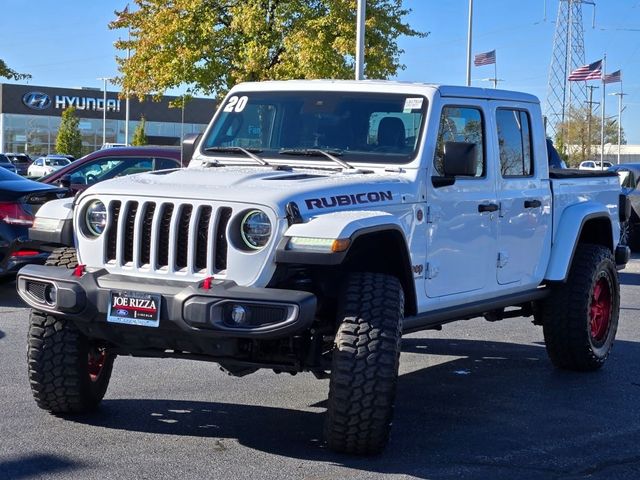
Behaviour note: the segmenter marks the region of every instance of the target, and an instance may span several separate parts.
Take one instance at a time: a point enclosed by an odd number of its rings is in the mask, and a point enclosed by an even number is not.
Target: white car
[[[62,156],[47,156],[45,157],[40,157],[33,162],[29,167],[27,171],[27,177],[34,177],[38,178],[49,174],[71,163],[69,159]]]
[[[613,163],[607,161],[601,162],[602,161],[587,160],[589,161],[584,161],[580,163],[579,168],[581,170],[607,170],[608,168],[613,166]]]

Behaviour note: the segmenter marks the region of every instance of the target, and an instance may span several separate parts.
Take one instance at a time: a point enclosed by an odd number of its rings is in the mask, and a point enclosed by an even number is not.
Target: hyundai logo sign
[[[30,92],[25,94],[22,98],[24,105],[32,109],[37,110],[44,110],[49,108],[52,102],[50,96],[44,93],[40,92]]]

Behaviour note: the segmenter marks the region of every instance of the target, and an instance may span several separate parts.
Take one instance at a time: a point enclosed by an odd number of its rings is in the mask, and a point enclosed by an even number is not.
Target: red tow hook
[[[72,275],[78,277],[82,277],[85,272],[85,269],[86,265],[82,264],[78,264],[74,269]]]
[[[203,280],[203,282],[201,288],[205,290],[210,290],[212,287],[213,282],[214,278],[212,277],[208,277]]]

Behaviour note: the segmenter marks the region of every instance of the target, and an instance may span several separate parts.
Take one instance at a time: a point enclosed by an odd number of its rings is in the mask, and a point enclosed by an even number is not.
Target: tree
[[[7,66],[7,64],[2,60],[0,60],[0,77],[2,77],[18,81],[20,80],[32,78],[30,74],[25,74],[16,72]]]
[[[601,142],[601,118],[590,113],[588,108],[571,108],[568,112],[566,121],[558,124],[556,143],[558,150],[565,153],[569,165],[575,166],[585,159],[593,158],[592,151],[592,146],[600,146]],[[618,123],[617,118],[605,118],[604,141],[605,144],[618,144]],[[624,129],[621,129],[621,144],[626,144]]]
[[[76,111],[75,107],[69,107],[63,111],[60,125],[56,139],[56,152],[66,154],[70,154],[77,158],[82,155],[82,139],[79,127],[79,119],[76,115]]]
[[[146,122],[144,116],[142,116],[134,132],[132,141],[132,145],[136,146],[140,146],[147,145],[148,142],[145,131],[145,124]]]
[[[137,8],[116,13],[117,19],[110,24],[110,28],[128,28],[130,33],[129,39],[116,41],[116,48],[132,54],[117,59],[122,76],[117,80],[124,90],[141,97],[147,94],[161,95],[167,89],[187,84],[192,86],[194,92],[222,95],[233,85],[242,81],[256,81],[272,79],[331,78],[354,78],[356,0],[245,0],[241,2],[225,0],[134,0]],[[428,35],[414,30],[401,20],[411,11],[402,7],[402,0],[368,0],[366,10],[366,73],[369,78],[387,78],[405,67],[398,61],[403,50],[396,45],[399,35],[422,37]]]

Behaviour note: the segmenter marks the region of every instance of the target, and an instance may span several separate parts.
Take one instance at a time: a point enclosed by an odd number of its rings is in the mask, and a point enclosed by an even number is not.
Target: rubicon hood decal
[[[331,208],[337,206],[344,206],[382,202],[389,201],[393,201],[393,193],[390,191],[368,192],[341,195],[326,197],[304,199],[305,203],[308,210],[323,208]]]

